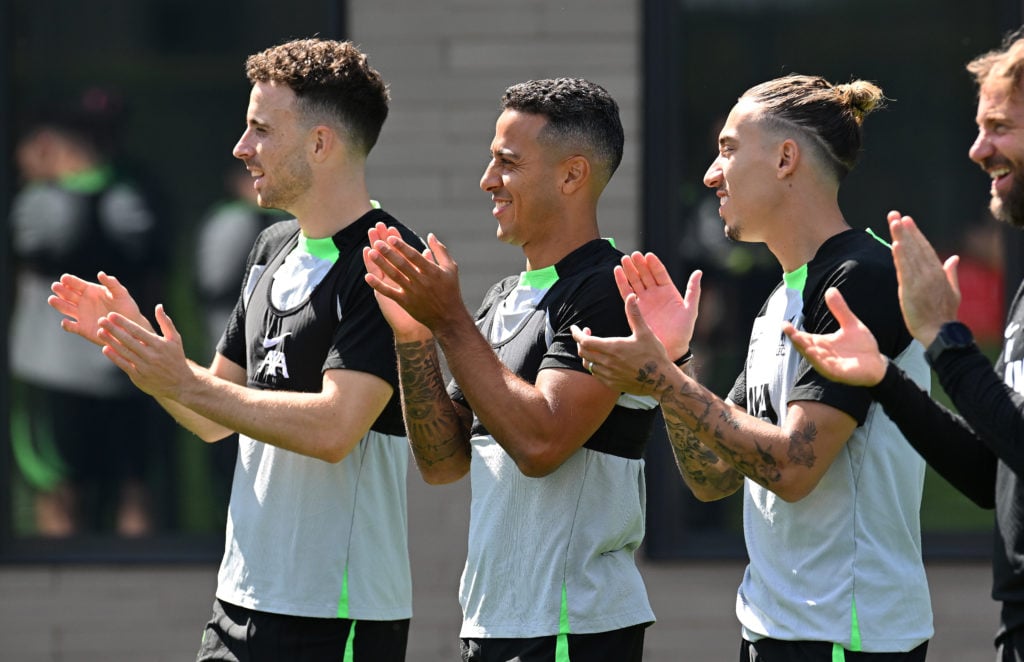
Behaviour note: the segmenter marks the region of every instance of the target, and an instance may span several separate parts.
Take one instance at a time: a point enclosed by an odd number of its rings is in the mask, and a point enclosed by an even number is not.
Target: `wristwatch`
[[[973,334],[966,325],[958,321],[945,322],[941,327],[938,334],[926,350],[926,357],[930,365],[934,364],[940,355],[947,350],[954,349],[962,349],[970,347],[974,344]]]

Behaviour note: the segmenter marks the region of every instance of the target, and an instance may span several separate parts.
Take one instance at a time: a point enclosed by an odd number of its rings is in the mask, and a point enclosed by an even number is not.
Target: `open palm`
[[[136,302],[125,287],[114,277],[101,272],[98,275],[99,283],[87,281],[71,274],[64,274],[58,282],[53,283],[51,288],[54,294],[48,298],[48,304],[64,316],[61,325],[64,330],[78,335],[100,346],[104,344],[97,335],[99,328],[99,321],[110,313],[116,312],[148,329],[153,329],[141,312]]]
[[[813,334],[798,330],[789,323],[784,323],[783,330],[797,349],[819,373],[831,380],[858,386],[874,386],[883,379],[888,361],[880,352],[876,340],[870,330],[849,308],[839,291],[831,287],[825,294],[826,303],[840,325],[840,330],[827,334]]]
[[[701,271],[694,271],[688,279],[685,295],[681,294],[672,281],[663,263],[652,253],[643,254],[635,252],[622,258],[620,266],[615,269],[616,283],[624,302],[630,293],[636,294],[639,310],[646,324],[662,344],[671,358],[681,357],[689,348],[698,313]]]

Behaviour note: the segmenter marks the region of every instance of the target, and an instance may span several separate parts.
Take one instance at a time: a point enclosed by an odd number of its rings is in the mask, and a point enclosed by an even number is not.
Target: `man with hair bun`
[[[295,218],[272,225],[257,237],[240,280],[239,295],[209,369],[185,359],[180,335],[162,306],[156,306],[157,333],[116,278],[101,273],[97,284],[67,274],[53,286],[51,305],[66,316],[62,327],[103,346],[103,353],[188,429],[208,443],[239,433],[239,446],[229,506],[225,546],[211,618],[204,632],[198,660],[273,660],[401,662],[405,656],[411,612],[411,584],[407,539],[406,473],[408,453],[398,396],[393,336],[366,282],[361,255],[370,228],[385,222],[411,244],[419,238],[371,201],[365,179],[365,163],[388,113],[388,86],[359,50],[348,42],[303,38],[249,56],[245,70],[252,86],[244,131],[232,153],[248,168],[260,206],[284,210]]]
[[[975,343],[970,329],[956,319],[961,298],[957,277],[957,255],[942,263],[911,217],[892,211],[888,217],[900,287],[901,305],[909,331],[927,349],[926,358],[958,411],[956,415],[930,398],[878,349],[877,331],[859,320],[863,314],[841,290],[828,292],[827,303],[842,327],[837,333],[813,334],[787,326],[784,331],[822,374],[844,383],[865,386],[905,434],[908,441],[936,471],[979,506],[995,509],[992,598],[1001,602],[1000,624],[996,636],[997,660],[1011,662],[1024,660],[1024,454],[1021,450],[1024,439],[1024,282],[1019,286],[1007,318],[1002,349],[994,369]],[[992,179],[990,209],[996,218],[1024,230],[1024,33],[1020,29],[1006,38],[1002,47],[975,58],[966,66],[980,88],[976,119],[978,134],[968,154]]]
[[[695,380],[692,370],[690,342],[697,314],[701,273],[694,271],[682,296],[655,255],[632,253],[615,272],[633,335],[602,339],[581,328],[573,332],[585,364],[612,389],[659,399],[679,469],[694,494],[702,500],[718,499],[744,489],[744,530],[749,562],[737,595],[736,612],[742,627],[740,662],[868,660],[924,661],[933,628],[929,594],[921,556],[919,513],[925,465],[865,389],[836,384],[818,375],[780,332],[783,320],[819,334],[838,327],[823,301],[829,287],[841,289],[878,336],[884,352],[920,384],[927,385],[928,373],[921,346],[912,339],[900,317],[895,270],[889,248],[873,235],[849,227],[836,201],[840,183],[855,165],[861,150],[863,118],[885,101],[880,88],[863,80],[836,86],[817,76],[789,75],[746,90],[732,109],[719,137],[719,153],[703,179],[717,193],[726,236],[735,241],[764,242],[779,262],[784,276],[755,319],[743,372],[724,401]]]

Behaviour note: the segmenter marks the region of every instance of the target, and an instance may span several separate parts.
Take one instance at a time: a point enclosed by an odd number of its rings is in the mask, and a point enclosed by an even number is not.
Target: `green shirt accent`
[[[556,640],[555,662],[570,662],[567,634],[568,635],[570,631],[567,600],[567,591],[564,581],[562,585],[559,624],[559,633]]]
[[[876,233],[870,228],[867,228],[866,231],[869,235],[887,247],[891,249],[892,245]]]
[[[784,281],[787,288],[802,292],[805,286],[807,278],[808,270],[807,263],[792,272],[782,274]]]
[[[58,182],[61,187],[74,192],[85,194],[97,193],[107,187],[114,179],[114,170],[109,166],[102,166],[61,177]]]
[[[300,234],[299,239],[299,247],[307,253],[319,259],[333,263],[337,261],[339,254],[338,249],[334,242],[332,237],[313,239],[308,238],[304,234]]]
[[[348,575],[349,577],[347,564],[345,570],[343,577],[341,593],[338,606],[337,613],[337,618],[349,618],[349,598]]]
[[[520,280],[520,285],[529,287],[540,290],[548,290],[559,278],[555,266],[551,265],[540,269],[526,271],[522,272]]]

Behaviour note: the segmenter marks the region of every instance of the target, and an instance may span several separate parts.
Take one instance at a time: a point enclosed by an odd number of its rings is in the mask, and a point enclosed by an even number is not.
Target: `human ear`
[[[792,139],[786,139],[779,145],[778,152],[777,174],[780,179],[790,176],[795,170],[800,160],[801,156],[799,145]]]
[[[562,177],[561,188],[563,193],[572,194],[578,190],[590,179],[591,169],[589,161],[583,155],[576,155],[570,157],[563,162],[562,167]]]
[[[333,131],[329,128],[319,124],[310,131],[310,150],[311,158],[318,162],[324,160],[336,141],[336,137]]]

